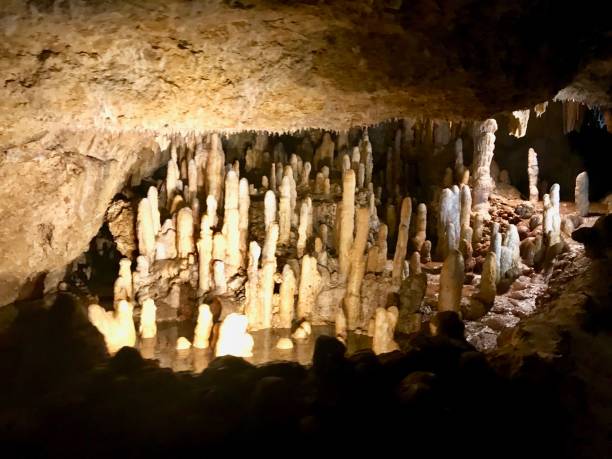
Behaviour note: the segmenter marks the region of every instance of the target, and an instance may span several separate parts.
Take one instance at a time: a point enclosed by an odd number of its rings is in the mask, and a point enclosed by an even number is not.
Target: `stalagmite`
[[[191,203],[193,199],[197,196],[198,188],[197,190],[198,178],[198,172],[196,163],[194,159],[191,159],[188,164],[188,183],[189,197],[188,202]]]
[[[216,227],[218,222],[217,209],[218,202],[214,196],[208,195],[206,200],[206,204],[207,208],[206,213],[209,217],[209,223],[212,228]]]
[[[207,349],[209,346],[209,340],[213,324],[213,317],[208,304],[201,304],[198,309],[198,314],[196,326],[194,332],[193,347],[199,349]]]
[[[167,164],[166,185],[166,194],[167,198],[166,202],[167,208],[171,208],[170,207],[175,196],[178,191],[178,182],[180,179],[180,172],[175,158],[171,158]]]
[[[217,294],[222,294],[226,293],[227,289],[227,284],[225,272],[225,263],[221,260],[213,260],[213,277],[215,286],[215,290]]]
[[[285,245],[289,243],[290,239],[292,211],[291,210],[291,180],[288,176],[284,176],[281,185],[280,189],[279,212],[279,244]]]
[[[378,248],[378,260],[376,261],[375,272],[379,273],[384,271],[387,262],[388,242],[387,244],[388,232],[388,228],[386,224],[381,224],[378,231],[377,240],[376,244]]]
[[[148,199],[144,198],[139,203],[137,219],[137,232],[138,246],[140,254],[146,256],[151,261],[153,261],[155,257],[155,251],[156,247],[155,238],[154,225],[152,219],[152,213],[150,204]]]
[[[401,274],[407,250],[410,224],[412,209],[412,202],[410,197],[405,197],[402,202],[400,216],[400,222],[398,232],[396,248],[393,263],[393,267],[392,276],[395,282],[401,281]]]
[[[460,312],[460,306],[462,289],[464,278],[464,261],[461,253],[457,250],[452,250],[447,257],[444,262],[440,276],[440,281],[438,307],[438,311],[453,311]]]
[[[272,223],[276,222],[276,197],[274,191],[269,190],[265,193],[264,200],[264,218],[265,230],[267,231]]]
[[[222,199],[222,189],[225,177],[225,155],[222,148],[221,141],[218,134],[214,133],[211,136],[211,147],[205,171],[206,171],[206,194],[214,196],[216,203],[220,203]],[[216,221],[214,223],[216,226]]]
[[[442,192],[440,199],[439,209],[438,230],[438,243],[437,252],[439,257],[443,259],[447,256],[449,249],[455,249],[458,247],[460,227],[460,193],[458,187],[454,186],[451,188],[445,188]]]
[[[177,221],[177,253],[179,258],[187,258],[195,249],[193,238],[193,231],[194,227],[193,223],[192,212],[190,208],[185,207],[178,212]]]
[[[300,181],[301,186],[306,187],[310,186],[309,185],[310,175],[312,167],[310,162],[305,162],[303,167],[303,171],[301,176]]]
[[[171,205],[169,210],[171,215],[173,215],[176,213],[185,206],[185,201],[183,197],[179,194],[177,194],[174,198]]]
[[[456,181],[460,182],[462,180],[465,168],[463,161],[463,143],[460,137],[455,140],[455,150],[454,148],[455,156],[454,169]]]
[[[334,149],[335,147],[330,135],[327,131],[323,137],[321,145],[317,148],[314,156],[313,163],[315,170],[319,170],[322,166],[326,165],[332,168],[333,164]]]
[[[530,111],[528,108],[527,110],[523,110],[513,111],[511,116],[510,116],[508,128],[509,130],[509,135],[519,138],[524,137],[527,131],[527,127],[529,119]]]
[[[273,299],[274,289],[274,277],[277,268],[276,259],[276,248],[279,237],[279,224],[273,223],[267,231],[263,250],[261,278],[260,282],[261,304],[262,311],[261,314],[261,320],[262,328],[271,328],[272,322]]]
[[[471,216],[472,200],[471,191],[468,185],[462,185],[460,188],[460,217],[459,224],[461,229],[467,226],[468,228],[470,225]]]
[[[153,300],[149,298],[143,301],[141,314],[140,318],[139,331],[141,338],[146,339],[155,337],[157,333],[156,318],[156,306]]]
[[[488,252],[483,265],[479,291],[477,295],[478,299],[487,305],[492,305],[495,299],[496,293],[496,287],[498,275],[497,274],[497,262],[495,252]]]
[[[431,260],[431,241],[427,240],[423,243],[423,244],[420,251],[421,257],[423,263],[429,263]]]
[[[345,343],[348,337],[347,328],[347,320],[342,307],[339,307],[336,314],[335,319],[335,334],[336,338]]]
[[[351,167],[354,171],[357,176],[359,168],[359,167],[361,156],[360,158],[360,154],[359,147],[354,147],[350,158],[351,163]]]
[[[318,271],[316,258],[307,254],[302,257],[302,262],[300,272],[300,278],[298,290],[297,315],[298,319],[308,318],[309,319],[317,299],[320,289],[321,277]]]
[[[583,217],[588,215],[589,211],[589,181],[588,177],[587,172],[583,172],[578,174],[576,178],[575,189],[575,198],[576,210],[577,214]]]
[[[225,270],[225,265],[224,261],[226,257],[227,250],[226,241],[222,233],[215,233],[213,237],[213,250],[212,254],[213,262],[213,278],[216,292],[220,294],[225,293],[227,289]]]
[[[296,249],[298,258],[301,258],[304,254],[306,246],[307,240],[307,232],[309,213],[308,203],[304,200],[301,205],[300,212],[300,217],[298,231],[298,237]]]
[[[271,165],[270,178],[269,177],[270,190],[274,191],[275,193],[277,190],[277,178],[276,169],[276,165],[274,162]]]
[[[134,296],[140,303],[144,299],[148,298],[149,296],[147,285],[149,281],[149,272],[150,264],[148,258],[141,255],[137,257],[137,261],[136,270],[132,274],[132,283]]]
[[[427,212],[427,208],[424,203],[420,203],[417,207],[417,210],[415,220],[415,236],[413,237],[413,241],[415,250],[420,251],[423,244],[426,239]]]
[[[342,208],[341,207],[340,221],[335,223],[340,226],[338,246],[339,262],[339,272],[342,277],[348,276],[351,260],[350,250],[353,243],[353,236],[355,217],[355,172],[350,168],[345,174],[343,181]]]
[[[150,186],[147,193],[147,197],[151,211],[151,218],[153,231],[154,235],[157,235],[161,227],[161,222],[160,217],[159,206],[158,191],[155,186]]]
[[[114,302],[115,305],[122,300],[132,301],[134,297],[133,285],[131,267],[131,260],[127,258],[122,258],[119,263],[119,271],[117,279],[115,281],[113,290]]]
[[[247,269],[247,274],[248,280],[245,287],[246,304],[245,305],[245,313],[248,319],[249,327],[252,330],[260,329],[262,320],[261,315],[262,310],[261,303],[259,276],[259,270],[258,266],[261,253],[261,249],[256,241],[251,241],[249,245],[249,263]]]
[[[120,349],[125,346],[134,347],[136,342],[136,331],[133,319],[133,307],[131,303],[122,299],[117,306],[116,311],[105,311],[103,307],[95,304],[90,305],[88,309],[88,316],[90,321],[104,337],[105,342],[107,349],[110,354],[114,354]]]
[[[219,329],[219,337],[217,342],[215,354],[217,357],[226,355],[230,355],[238,357],[251,357],[254,344],[253,337],[247,331],[248,322],[246,316],[235,313],[230,313],[222,323]]]
[[[197,243],[197,247],[199,259],[198,265],[199,279],[199,294],[201,295],[211,289],[210,279],[210,272],[212,259],[213,243],[213,233],[211,229],[211,217],[208,215],[204,215],[201,220],[200,233],[200,238]]]
[[[290,328],[294,317],[295,310],[296,279],[292,268],[287,264],[283,267],[282,278],[282,282],[280,288],[279,326],[281,328]]]
[[[490,217],[488,214],[489,205],[488,201],[489,195],[493,187],[493,182],[490,173],[491,162],[493,158],[495,145],[495,133],[497,129],[497,122],[493,119],[488,119],[479,125],[479,136],[475,143],[475,150],[471,176],[473,181],[473,209],[477,212],[482,214],[487,221]]]
[[[393,339],[399,313],[397,307],[393,306],[387,309],[381,307],[376,309],[375,315],[374,336],[373,334],[372,349],[377,354],[389,353],[400,348]]]
[[[421,267],[421,259],[420,254],[418,251],[414,251],[416,252],[413,252],[410,258],[410,275],[413,275],[420,274],[422,270]]]
[[[539,193],[537,185],[538,181],[539,170],[538,163],[537,154],[533,148],[529,148],[528,153],[528,167],[527,169],[529,185],[529,200],[532,202],[537,202],[539,199]]]
[[[249,209],[250,207],[249,182],[246,178],[241,178],[239,185],[239,248],[241,255],[241,266],[244,266],[244,260],[246,260],[248,248]]]
[[[315,188],[314,192],[318,194],[324,193],[324,188],[325,178],[322,172],[318,172],[316,175],[315,180]]]
[[[357,224],[355,239],[350,252],[351,263],[344,300],[344,307],[346,311],[348,329],[353,330],[357,327],[361,318],[361,286],[365,272],[366,265],[365,252],[369,229],[369,212],[367,208],[359,208],[357,211],[356,226]]]

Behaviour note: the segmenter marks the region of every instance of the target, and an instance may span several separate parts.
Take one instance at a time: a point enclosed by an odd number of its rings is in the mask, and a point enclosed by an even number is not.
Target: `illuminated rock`
[[[116,304],[122,300],[132,301],[134,297],[133,284],[131,268],[131,261],[127,258],[122,258],[119,263],[119,270],[118,277],[115,281],[113,290],[114,300],[114,304]]]
[[[138,247],[140,254],[146,256],[151,261],[153,261],[155,257],[156,246],[154,229],[150,204],[147,198],[145,198],[140,201],[138,208],[137,221],[137,231]]]
[[[100,305],[90,305],[88,309],[88,314],[90,322],[97,328],[104,337],[107,349],[110,354],[114,354],[123,346],[134,347],[136,340],[136,332],[132,314],[133,310],[132,304],[122,299],[117,306],[116,311],[105,311]]]
[[[393,263],[393,270],[392,275],[394,282],[398,283],[401,282],[401,277],[403,265],[406,257],[408,242],[410,223],[412,211],[412,202],[410,197],[403,198],[401,209],[396,248]]]
[[[321,276],[318,271],[316,258],[307,254],[302,257],[300,273],[300,279],[298,289],[297,316],[298,319],[310,318],[312,312],[316,302],[321,286]]]
[[[295,314],[296,279],[292,268],[287,264],[283,267],[282,278],[282,282],[280,288],[279,326],[281,328],[290,328]]]
[[[393,339],[399,313],[397,307],[393,306],[387,309],[383,308],[377,308],[375,314],[374,331],[372,345],[373,351],[377,354],[387,353],[399,349],[399,347]]]
[[[262,266],[260,283],[261,305],[262,309],[261,318],[261,324],[262,328],[271,328],[272,324],[273,299],[274,291],[274,277],[277,268],[276,255],[276,248],[279,237],[279,224],[273,223],[269,228],[267,232],[262,255]]]
[[[529,186],[529,200],[532,202],[538,202],[539,198],[538,181],[539,170],[538,163],[537,154],[533,148],[529,148],[528,153],[528,165],[527,169]]]
[[[438,305],[438,311],[460,311],[460,305],[462,289],[464,278],[464,261],[461,253],[457,250],[452,250],[447,257],[444,262],[440,276],[440,285]]]
[[[177,219],[177,229],[176,233],[177,239],[177,254],[179,258],[186,258],[195,251],[193,235],[194,226],[191,208],[185,207],[178,212]]]
[[[280,188],[279,211],[279,244],[288,244],[290,240],[291,222],[291,180],[288,176],[284,176]]]
[[[261,327],[261,316],[262,312],[259,279],[259,270],[258,266],[261,253],[261,248],[255,241],[251,241],[249,245],[249,263],[247,269],[247,282],[245,286],[245,292],[246,298],[245,311],[249,324],[249,329],[256,330]]]
[[[225,177],[225,155],[222,148],[221,141],[217,133],[213,133],[211,136],[211,146],[205,171],[206,173],[206,195],[212,195],[215,199],[216,203],[220,203],[222,199],[222,190]],[[216,220],[213,224],[216,225]]]
[[[427,219],[427,208],[424,203],[420,203],[417,207],[416,217],[415,222],[415,236],[413,237],[413,241],[415,250],[420,251],[427,237],[426,235]]]
[[[156,316],[156,306],[153,300],[149,298],[143,301],[140,319],[139,330],[140,336],[144,339],[153,338],[157,335]]]
[[[347,326],[349,330],[353,330],[358,327],[361,317],[361,287],[363,279],[365,273],[366,263],[364,251],[366,246],[369,229],[369,212],[367,208],[359,208],[357,211],[357,226],[355,238],[350,254],[351,259],[350,268],[344,300],[344,308],[346,312]]]
[[[351,260],[351,256],[350,251],[353,244],[353,236],[355,216],[355,173],[350,169],[346,171],[343,181],[342,204],[340,219],[336,224],[340,229],[335,231],[339,234],[338,242],[339,270],[341,277],[346,277],[349,271]]]
[[[293,349],[294,345],[293,346],[293,341],[289,338],[284,337],[286,338],[280,338],[277,343],[276,348],[280,350],[288,350]]]
[[[588,215],[589,211],[589,181],[588,177],[587,172],[582,172],[576,176],[575,191],[575,198],[576,210],[577,214],[584,217]]]
[[[196,326],[194,332],[193,347],[199,349],[205,349],[209,347],[209,341],[213,323],[213,317],[210,308],[207,304],[201,304],[198,309],[198,314]]]
[[[216,347],[215,353],[217,357],[225,355],[232,355],[238,357],[251,357],[254,344],[253,337],[247,331],[248,321],[246,316],[235,313],[230,313],[222,323],[219,329],[219,336]]]
[[[191,344],[189,340],[187,338],[183,337],[179,337],[177,340],[175,348],[178,351],[185,351],[190,349],[191,348]]]
[[[473,182],[473,210],[482,214],[485,219],[489,218],[488,212],[489,206],[488,199],[491,191],[494,185],[491,176],[491,163],[493,158],[495,145],[495,133],[497,129],[497,122],[493,119],[488,119],[482,122],[478,128],[478,136],[475,142],[475,148],[471,174]]]
[[[213,233],[211,229],[211,217],[208,215],[204,215],[201,220],[200,231],[200,237],[197,243],[198,256],[199,256],[198,264],[199,286],[198,290],[200,295],[210,290],[211,286],[211,268],[213,245]]]

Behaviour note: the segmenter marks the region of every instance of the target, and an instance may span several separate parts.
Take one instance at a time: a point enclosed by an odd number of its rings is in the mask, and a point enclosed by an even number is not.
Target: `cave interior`
[[[612,138],[612,32],[599,5],[586,4],[569,12],[548,1],[257,0],[217,1],[9,0],[0,5],[0,68],[4,76],[0,93],[0,436],[6,449],[25,457],[183,457],[202,451],[275,454],[378,451],[447,456],[610,457],[612,445],[612,186],[608,175]]]

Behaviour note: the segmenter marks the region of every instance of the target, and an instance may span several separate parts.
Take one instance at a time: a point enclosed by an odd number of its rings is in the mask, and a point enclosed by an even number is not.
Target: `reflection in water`
[[[193,340],[193,324],[189,322],[167,322],[158,324],[157,337],[139,340],[137,347],[144,358],[157,360],[161,367],[171,368],[175,371],[189,371],[199,373],[205,369],[214,357],[213,348],[203,349],[192,348],[185,350],[176,350],[177,339],[182,336],[191,341]],[[304,365],[309,365],[312,361],[312,357],[315,342],[318,336],[324,335],[333,336],[334,332],[334,327],[330,325],[312,327],[312,334],[307,340],[293,340],[294,345],[293,349],[283,350],[275,348],[279,339],[283,337],[290,337],[290,331],[286,329],[270,329],[257,331],[251,333],[254,339],[253,356],[245,359],[254,364],[260,364],[272,361],[294,361]],[[371,338],[364,335],[357,335],[350,333],[348,337],[348,353],[351,354],[358,350],[371,347]]]

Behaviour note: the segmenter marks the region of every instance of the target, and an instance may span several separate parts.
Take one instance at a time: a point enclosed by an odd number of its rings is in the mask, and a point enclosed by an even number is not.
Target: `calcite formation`
[[[120,349],[125,346],[132,347],[136,344],[136,331],[133,319],[133,306],[129,301],[122,300],[118,303],[115,311],[106,311],[101,306],[94,304],[90,305],[88,309],[88,314],[90,322],[97,328],[104,337],[107,349],[110,354],[114,354]]]
[[[538,180],[539,170],[538,163],[537,154],[533,148],[530,148],[528,152],[528,165],[527,169],[529,184],[529,200],[532,202],[537,202],[539,199]]]
[[[587,172],[582,172],[576,177],[575,194],[575,198],[576,210],[577,214],[584,217],[589,214],[589,180]]]
[[[199,349],[207,349],[209,346],[209,341],[213,323],[213,317],[208,304],[201,304],[198,309],[197,323],[194,332],[193,347]]]
[[[155,337],[157,333],[156,312],[156,306],[154,301],[150,298],[143,301],[139,327],[139,331],[141,338],[146,339]]]
[[[489,208],[488,198],[493,186],[493,183],[490,172],[491,162],[493,158],[495,145],[495,133],[497,130],[497,122],[493,119],[487,119],[478,128],[479,134],[475,144],[475,149],[471,175],[473,182],[473,210],[486,216],[488,216],[487,212]]]
[[[448,255],[444,262],[440,276],[440,287],[438,305],[438,311],[460,311],[460,305],[462,288],[465,274],[464,261],[461,253],[457,250],[452,250]]]
[[[215,354],[217,357],[226,355],[230,355],[238,357],[251,357],[254,344],[253,337],[247,332],[248,320],[246,316],[235,313],[230,313],[222,323],[219,329],[219,337],[216,345]]]

